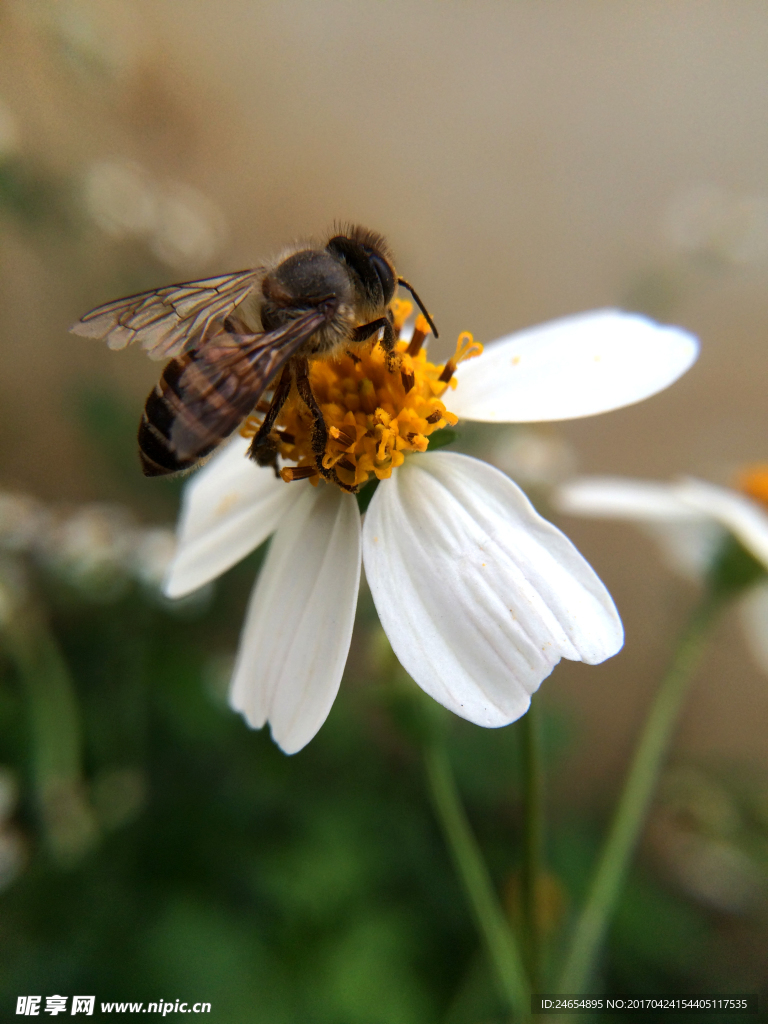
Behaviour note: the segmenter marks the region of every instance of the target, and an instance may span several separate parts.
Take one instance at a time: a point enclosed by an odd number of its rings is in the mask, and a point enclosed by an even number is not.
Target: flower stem
[[[34,780],[38,807],[50,854],[63,866],[72,866],[87,852],[97,838],[96,822],[87,799],[82,769],[82,741],[79,704],[68,667],[54,637],[41,614],[29,605],[7,622],[3,631],[3,645],[14,662],[27,696],[29,714]]]
[[[464,811],[445,747],[435,740],[425,748],[425,762],[433,805],[451,851],[504,996],[519,1020],[527,1019],[530,1012],[530,991],[519,948],[495,893],[488,869]]]
[[[694,612],[680,639],[672,662],[658,689],[635,751],[623,792],[621,796],[583,908],[577,922],[570,948],[558,987],[562,994],[579,994],[589,980],[595,960],[609,924],[641,831],[690,680],[704,650],[713,618],[723,603],[722,595],[709,592]]]
[[[539,902],[544,844],[544,786],[540,710],[538,700],[532,700],[529,710],[521,720],[522,759],[523,771],[524,853],[522,876],[522,904],[529,975],[534,992],[539,990],[540,974],[541,940],[539,924]]]

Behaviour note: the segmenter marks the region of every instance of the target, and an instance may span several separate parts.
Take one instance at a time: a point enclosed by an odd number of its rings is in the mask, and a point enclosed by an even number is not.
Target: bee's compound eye
[[[396,280],[392,269],[389,265],[382,257],[375,253],[371,252],[369,256],[370,261],[380,282],[384,297],[385,304],[388,304],[394,296],[396,287]]]

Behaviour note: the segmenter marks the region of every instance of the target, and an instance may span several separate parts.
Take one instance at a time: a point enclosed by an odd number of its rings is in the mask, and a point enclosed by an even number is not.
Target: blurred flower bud
[[[682,766],[668,772],[661,787],[660,804],[652,819],[650,833],[653,844],[669,871],[690,895],[717,910],[730,913],[746,913],[768,894],[768,875],[762,862],[751,855],[752,844],[746,835],[746,824],[735,798],[723,783],[694,767]]]
[[[537,878],[535,908],[538,929],[541,934],[546,935],[554,931],[561,923],[568,907],[568,897],[566,889],[558,876],[550,872],[542,872]],[[519,926],[522,926],[523,912],[523,897],[521,871],[517,870],[509,875],[503,884],[503,901],[508,917]]]
[[[99,227],[114,238],[144,238],[154,255],[169,266],[179,270],[207,263],[220,251],[227,234],[226,221],[220,209],[199,190],[180,182],[156,182],[144,167],[134,161],[119,159],[106,159],[93,163],[86,173],[85,194],[87,211]]]
[[[74,513],[53,523],[39,548],[40,557],[54,570],[82,589],[94,593],[107,600],[119,596],[127,580],[135,526],[133,518],[128,511],[117,506],[95,504],[85,506]]]
[[[162,189],[158,197],[155,223],[151,234],[150,247],[154,254],[169,266],[180,269],[209,262],[221,249],[226,235],[226,225],[222,213],[207,197],[192,187],[178,183],[170,183]]]
[[[88,213],[101,229],[114,238],[133,237],[149,235],[156,226],[158,201],[155,188],[148,172],[139,164],[133,161],[118,159],[104,159],[94,163],[87,169],[85,185],[85,196]]]

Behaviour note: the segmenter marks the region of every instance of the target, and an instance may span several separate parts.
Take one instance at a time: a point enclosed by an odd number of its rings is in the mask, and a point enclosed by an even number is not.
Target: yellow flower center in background
[[[315,360],[308,371],[312,390],[328,429],[328,439],[321,466],[335,476],[344,489],[357,490],[374,477],[380,480],[390,477],[393,469],[401,465],[407,452],[424,452],[431,434],[457,422],[457,416],[447,410],[441,399],[456,383],[453,374],[459,361],[481,354],[482,348],[467,331],[460,334],[454,356],[444,364],[429,363],[423,344],[430,327],[422,316],[417,319],[411,341],[398,340],[393,355],[388,355],[379,343],[353,345],[337,358]],[[282,467],[281,475],[285,481],[308,478],[317,483],[320,477],[311,445],[313,417],[294,387],[277,419],[273,436],[281,460],[295,463],[294,467]],[[412,310],[412,303],[396,299],[391,304],[397,336]],[[260,425],[259,410],[242,424],[241,435],[253,437]]]
[[[738,490],[757,501],[768,506],[768,463],[758,463],[746,467],[740,471],[737,477],[736,486]]]

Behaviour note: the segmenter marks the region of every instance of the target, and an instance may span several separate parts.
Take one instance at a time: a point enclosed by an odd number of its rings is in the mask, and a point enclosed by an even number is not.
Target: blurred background
[[[0,259],[1,345],[0,550],[0,984],[5,1015],[22,993],[96,992],[98,999],[207,999],[215,1021],[465,1022],[503,1020],[491,978],[426,798],[419,757],[398,709],[412,687],[392,661],[364,592],[350,667],[328,724],[306,751],[288,759],[226,708],[226,682],[259,552],[210,589],[172,606],[158,595],[181,488],[141,477],[134,439],[141,409],[159,371],[139,350],[117,353],[66,331],[90,307],[130,292],[257,264],[295,238],[322,235],[335,220],[360,222],[387,234],[403,274],[417,286],[442,330],[433,351],[446,357],[461,329],[485,342],[545,319],[616,304],[683,325],[702,339],[702,358],[681,383],[639,406],[592,419],[465,440],[537,494],[575,471],[660,479],[688,473],[728,485],[742,464],[767,460],[768,188],[768,9],[757,0],[656,2],[324,1],[1,0],[0,5]],[[614,991],[762,991],[768,974],[768,683],[731,615],[720,625],[697,681],[601,971],[601,984]],[[628,631],[625,651],[599,668],[563,663],[542,688],[548,756],[550,894],[545,910],[553,951],[578,899],[643,715],[697,590],[671,572],[653,542],[627,525],[558,520],[611,589]],[[451,747],[463,793],[511,915],[516,915],[520,807],[516,727],[490,733],[454,721]]]

